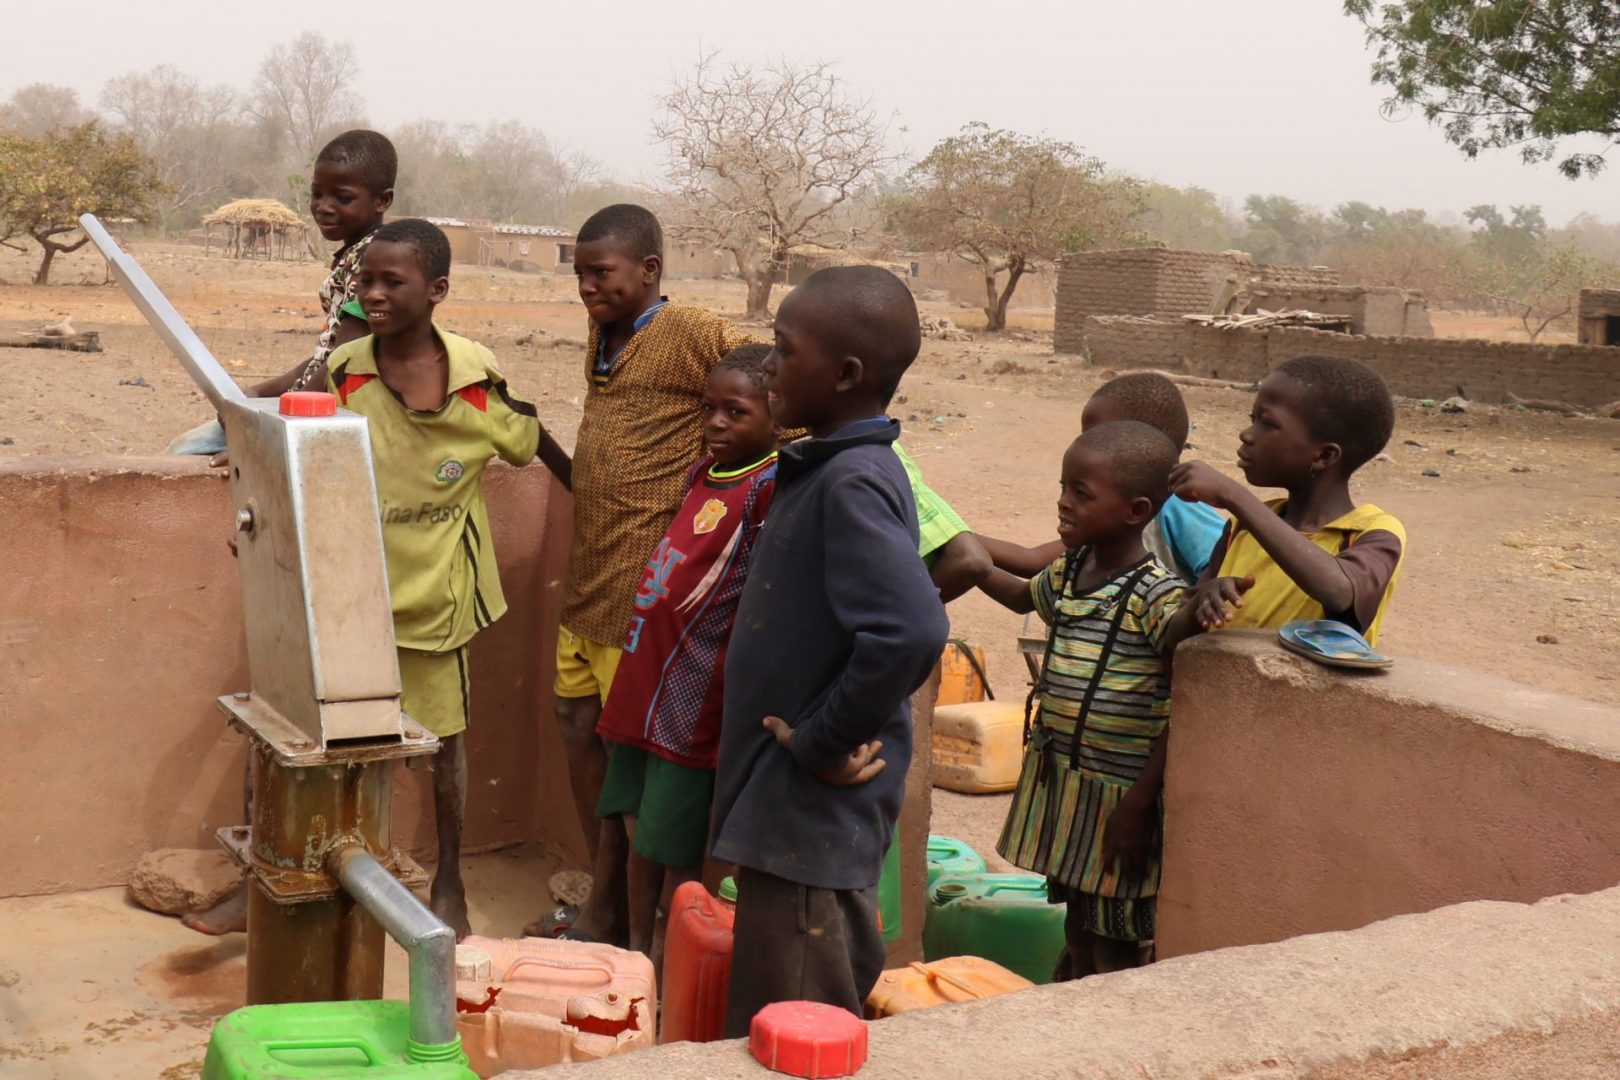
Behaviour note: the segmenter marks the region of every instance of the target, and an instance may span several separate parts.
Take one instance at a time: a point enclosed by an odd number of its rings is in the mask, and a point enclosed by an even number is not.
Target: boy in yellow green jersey
[[[469,717],[468,644],[475,634],[506,612],[491,540],[482,480],[483,469],[495,455],[519,467],[538,457],[566,477],[566,455],[542,428],[533,406],[511,395],[488,348],[435,327],[432,311],[447,296],[451,248],[441,230],[426,221],[406,218],[378,228],[361,262],[357,293],[372,334],[336,349],[329,358],[328,385],[343,407],[368,418],[401,674],[403,710],[442,740],[433,775],[438,856],[429,906],[462,937],[471,931],[458,859],[468,790],[464,733]]]

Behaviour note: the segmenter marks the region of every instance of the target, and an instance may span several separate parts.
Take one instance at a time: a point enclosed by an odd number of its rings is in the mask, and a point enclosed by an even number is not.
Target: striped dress
[[[1186,585],[1150,557],[1087,592],[1076,592],[1075,580],[1087,550],[1067,552],[1030,584],[1037,612],[1051,628],[1042,677],[1030,701],[1039,701],[1016,792],[996,850],[1018,867],[1047,875],[1051,900],[1081,905],[1084,928],[1105,937],[1142,941],[1151,939],[1159,870],[1157,851],[1142,879],[1122,880],[1115,867],[1102,865],[1102,835],[1107,818],[1146,766],[1154,740],[1167,730],[1170,683],[1159,647],[1166,626],[1185,596]]]

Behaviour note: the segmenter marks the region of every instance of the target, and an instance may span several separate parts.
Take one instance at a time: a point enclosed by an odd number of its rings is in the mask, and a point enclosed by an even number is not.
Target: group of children
[[[746,1034],[750,1017],[771,1001],[809,999],[860,1010],[885,961],[874,893],[899,814],[912,735],[908,701],[937,663],[949,632],[943,603],[973,588],[1050,625],[1018,786],[997,849],[1010,863],[1046,875],[1053,902],[1067,902],[1067,947],[1056,974],[1070,978],[1142,963],[1153,936],[1172,654],[1182,639],[1226,626],[1276,627],[1294,618],[1339,619],[1375,642],[1405,550],[1399,521],[1350,497],[1349,477],[1388,442],[1394,411],[1383,381],[1360,363],[1311,357],[1290,360],[1262,381],[1237,459],[1250,484],[1287,492],[1271,503],[1202,462],[1179,463],[1190,425],[1178,390],[1159,374],[1126,374],[1100,387],[1080,413],[1081,433],[1062,457],[1056,540],[1036,548],[976,535],[923,481],[885,410],[921,345],[916,305],[901,279],[877,267],[820,270],[783,299],[767,346],[717,315],[661,296],[662,233],[649,210],[622,204],[597,212],[578,231],[574,268],[590,323],[582,419],[572,457],[546,434],[532,406],[511,394],[488,349],[436,326],[433,311],[449,292],[449,242],[425,220],[382,221],[393,197],[394,149],[376,132],[339,135],[316,162],[310,207],[326,238],[343,243],[321,297],[329,318],[314,356],[254,393],[323,385],[370,424],[406,712],[441,738],[434,782],[439,852],[430,905],[462,935],[470,931],[457,859],[466,799],[467,645],[504,610],[480,479],[488,460],[543,461],[575,497],[575,521],[556,647],[556,705],[574,800],[593,853],[593,889],[582,907],[553,910],[525,931],[613,942],[656,955],[672,891],[712,860],[735,867],[738,896],[727,1034]],[[230,908],[196,918],[199,930],[238,928]]]

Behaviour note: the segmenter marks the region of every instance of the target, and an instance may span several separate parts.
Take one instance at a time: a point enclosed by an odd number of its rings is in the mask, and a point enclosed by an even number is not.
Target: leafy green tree
[[[1524,161],[1534,163],[1558,159],[1561,140],[1590,133],[1608,141],[1600,152],[1566,152],[1556,166],[1569,178],[1595,174],[1603,167],[1606,153],[1620,140],[1620,0],[1345,0],[1344,10],[1362,23],[1373,51],[1372,80],[1388,87],[1387,113],[1415,107],[1470,159],[1485,149],[1518,147]]]
[[[1317,265],[1320,261],[1321,253],[1331,234],[1329,223],[1319,211],[1281,195],[1251,195],[1245,200],[1244,209],[1247,226],[1239,238],[1241,247],[1251,253],[1258,262],[1291,265]]]
[[[987,330],[1005,329],[1007,306],[1022,277],[1068,252],[1142,242],[1135,224],[1142,208],[1140,188],[1136,180],[1107,174],[1103,163],[1068,142],[1028,136],[971,122],[957,134],[941,141],[908,172],[901,192],[887,200],[890,229],[921,249],[951,253],[978,266],[984,278]]]
[[[1517,205],[1509,208],[1510,217],[1505,217],[1494,204],[1479,204],[1464,212],[1466,220],[1477,227],[1473,241],[1476,248],[1489,258],[1506,266],[1528,261],[1538,255],[1546,239],[1547,225],[1541,207],[1534,205]]]
[[[1208,190],[1197,186],[1178,188],[1159,183],[1146,183],[1141,190],[1144,207],[1139,224],[1146,236],[1171,248],[1212,251],[1221,251],[1233,247],[1232,223],[1216,195]]]
[[[1531,341],[1536,341],[1549,327],[1573,313],[1580,288],[1610,282],[1620,270],[1612,263],[1584,252],[1566,238],[1553,240],[1540,207],[1532,205],[1511,206],[1505,216],[1495,205],[1481,204],[1466,210],[1464,217],[1474,226],[1464,258],[1458,261],[1457,274],[1477,299],[1517,316]]]
[[[76,251],[89,241],[79,230],[78,217],[86,212],[106,217],[147,219],[164,187],[151,160],[142,155],[131,135],[109,137],[96,121],[56,130],[38,139],[0,132],[0,241],[17,250],[26,250],[9,241],[18,236],[32,237],[43,252],[33,283],[46,284],[53,259],[58,253]]]
[[[1456,267],[1464,252],[1467,236],[1460,228],[1442,226],[1429,220],[1423,209],[1390,210],[1354,200],[1334,208],[1330,225],[1336,234],[1322,254],[1326,263],[1339,269],[1342,280],[1369,285],[1395,286],[1420,290],[1429,300],[1448,301],[1457,292]]]

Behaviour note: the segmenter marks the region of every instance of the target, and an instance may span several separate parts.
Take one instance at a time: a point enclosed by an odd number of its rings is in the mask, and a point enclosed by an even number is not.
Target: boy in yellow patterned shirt
[[[586,396],[572,464],[571,486],[575,499],[574,532],[567,570],[556,653],[556,709],[578,815],[597,868],[592,896],[582,913],[563,909],[525,926],[525,934],[550,934],[572,925],[580,935],[621,941],[625,933],[623,872],[629,848],[621,822],[595,818],[608,756],[595,727],[613,678],[644,563],[683,501],[687,469],[704,450],[699,410],[710,373],[722,356],[750,339],[731,322],[704,309],[668,301],[661,294],[663,239],[657,218],[643,207],[620,203],[591,215],[578,232],[573,265],[590,322],[584,369]]]

